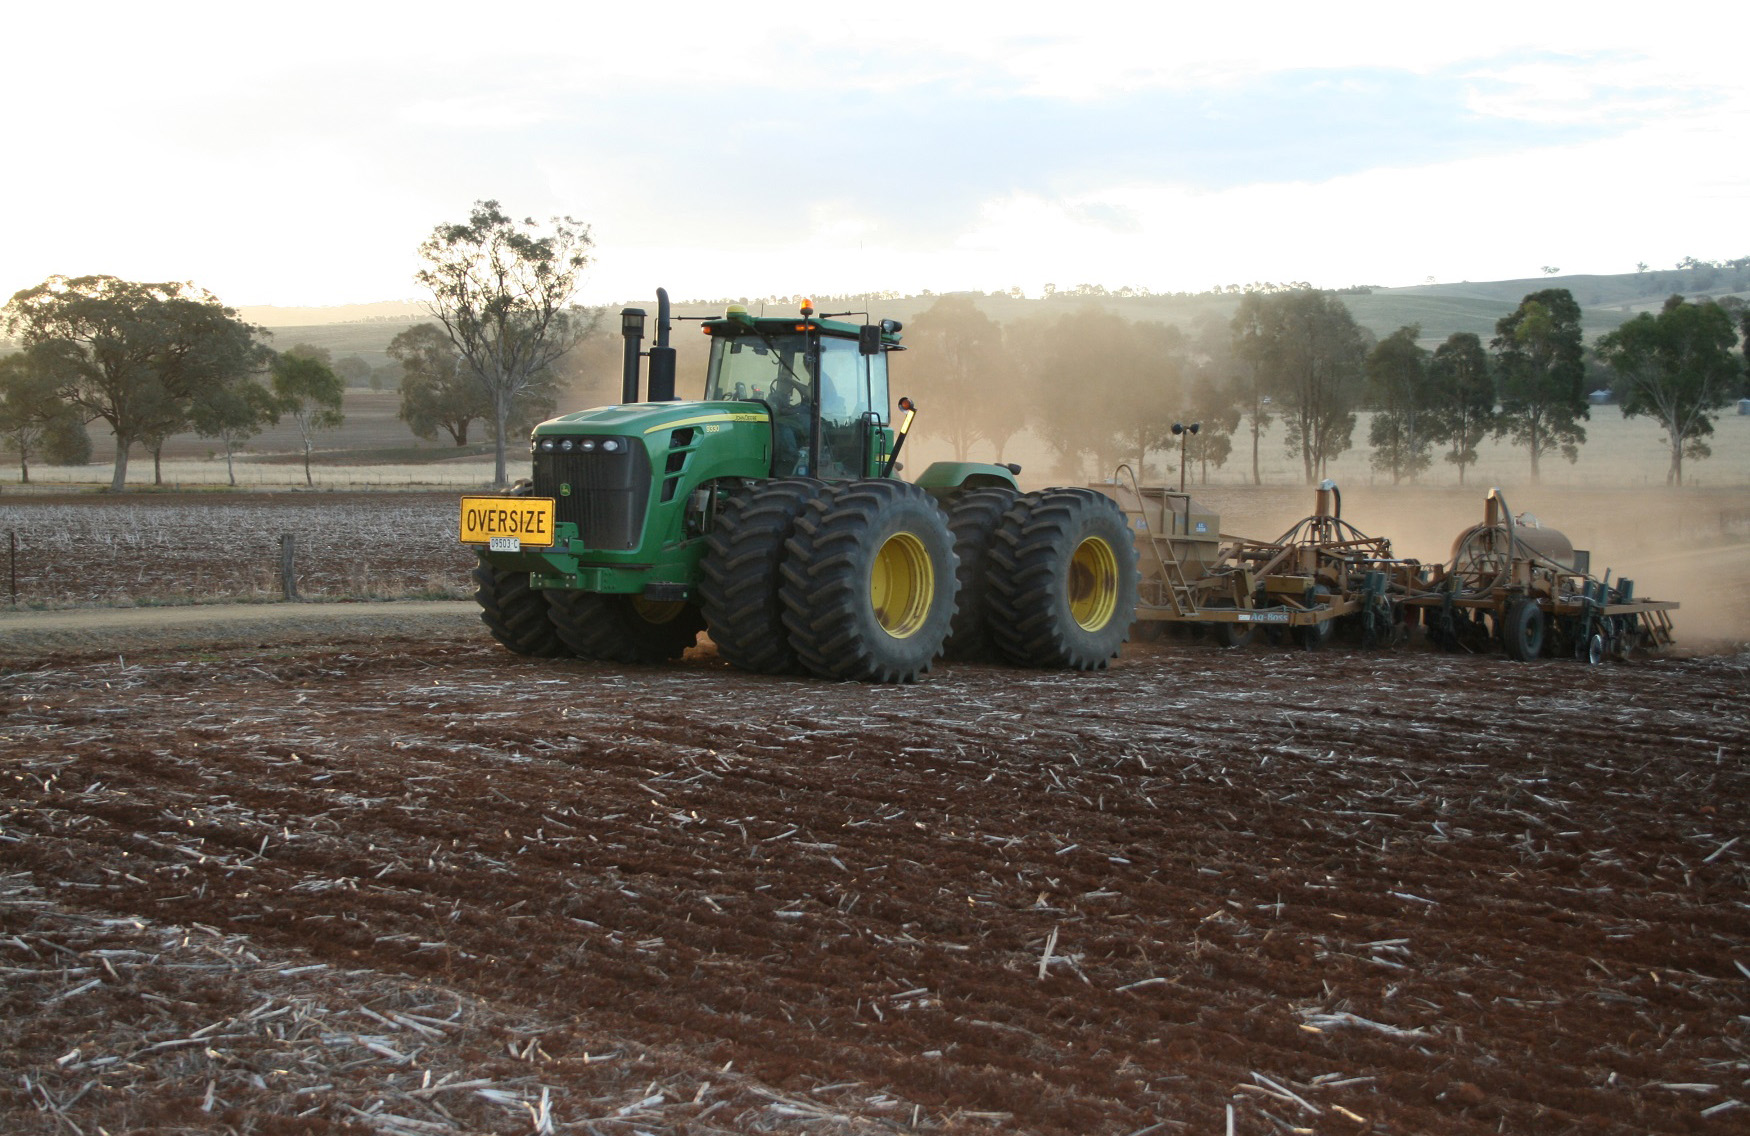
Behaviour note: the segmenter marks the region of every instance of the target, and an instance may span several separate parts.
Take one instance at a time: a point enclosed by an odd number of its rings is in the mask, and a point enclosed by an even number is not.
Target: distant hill
[[[270,328],[377,322],[398,322],[403,325],[420,322],[431,317],[423,305],[409,301],[384,301],[372,303],[313,307],[283,307],[271,305],[245,306],[238,308],[239,316],[247,322]]]
[[[1500,281],[1440,283],[1343,291],[1342,298],[1358,322],[1381,338],[1404,325],[1419,324],[1424,344],[1438,343],[1456,331],[1470,331],[1488,341],[1499,318],[1510,313],[1525,295],[1548,288],[1568,288],[1582,307],[1585,331],[1591,339],[1615,328],[1638,312],[1655,310],[1673,293],[1697,297],[1750,296],[1750,257],[1726,264],[1609,275],[1555,275]],[[375,367],[390,362],[384,349],[400,331],[431,318],[424,306],[411,300],[318,307],[249,306],[238,309],[242,318],[272,331],[271,345],[281,349],[300,343],[327,348],[336,359],[359,354]],[[1230,319],[1239,301],[1238,292],[1130,296],[1059,293],[1049,298],[1018,298],[999,293],[975,294],[980,307],[993,319],[1003,323],[1070,310],[1085,303],[1103,306],[1137,320],[1157,320],[1189,329],[1201,318]],[[914,319],[940,298],[934,293],[881,299],[838,297],[819,301],[826,312],[867,307],[874,318]],[[751,310],[777,312],[794,308],[792,299],[746,299],[676,302],[676,314],[700,315],[720,313],[725,302],[745,302]],[[610,309],[636,304],[654,315],[655,299],[635,297],[609,305]],[[13,346],[0,341],[0,352]]]

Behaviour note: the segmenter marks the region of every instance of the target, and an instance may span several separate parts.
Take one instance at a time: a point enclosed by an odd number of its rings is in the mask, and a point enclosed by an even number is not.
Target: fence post
[[[9,567],[11,604],[12,608],[17,608],[17,543],[15,530],[9,530]]]
[[[295,540],[293,535],[288,533],[280,536],[280,569],[283,598],[287,601],[297,600],[295,573]]]

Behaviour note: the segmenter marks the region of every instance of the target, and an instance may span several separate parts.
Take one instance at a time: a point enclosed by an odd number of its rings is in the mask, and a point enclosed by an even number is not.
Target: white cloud
[[[12,15],[0,96],[13,109],[0,207],[15,222],[0,250],[0,295],[56,272],[193,279],[237,303],[332,303],[410,295],[418,240],[479,197],[497,197],[514,213],[570,213],[593,224],[600,246],[590,294],[613,299],[664,284],[684,294],[1105,284],[1187,289],[1257,279],[1392,283],[1529,274],[1545,263],[1598,272],[1750,251],[1727,247],[1750,191],[1750,89],[1739,79],[1750,5],[1686,4],[1681,21],[1554,5],[1257,4],[1234,8],[1075,12],[1031,0],[1004,8],[913,0],[773,20],[702,2],[651,8],[545,3],[400,5],[318,2],[286,10],[172,0],[162,5],[30,6]],[[1139,172],[1117,148],[1065,156],[1027,150],[1041,105],[1065,109],[1057,139],[1128,91],[1184,93],[1156,104],[1186,116],[1237,91],[1295,92],[1301,73],[1335,86],[1378,74],[1434,77],[1412,89],[1466,133],[1465,148],[1407,160],[1405,138],[1370,134],[1372,118],[1337,136],[1342,160],[1313,171],[1231,118],[1232,132],[1184,131],[1186,150]],[[827,151],[836,124],[820,107],[859,105],[891,132]],[[955,139],[953,114],[975,104],[988,134]],[[1202,190],[1195,173],[1225,163],[1244,174],[1201,178]],[[915,143],[933,166],[906,170]]]

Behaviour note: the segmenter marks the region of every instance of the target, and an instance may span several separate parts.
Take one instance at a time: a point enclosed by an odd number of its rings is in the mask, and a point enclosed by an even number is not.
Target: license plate
[[[491,551],[518,551],[525,547],[548,547],[554,544],[555,500],[550,498],[506,497],[463,497],[460,508],[459,542],[466,544],[486,544]]]

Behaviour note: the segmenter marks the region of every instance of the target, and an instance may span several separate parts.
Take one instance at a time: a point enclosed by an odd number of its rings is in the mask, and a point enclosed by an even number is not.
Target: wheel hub
[[[1085,631],[1098,631],[1109,623],[1116,611],[1118,592],[1118,562],[1112,547],[1101,537],[1089,537],[1080,543],[1072,556],[1069,568],[1068,594],[1071,618]]]
[[[876,620],[887,633],[897,639],[907,638],[918,632],[927,621],[934,594],[933,570],[928,550],[917,536],[908,532],[900,532],[888,537],[877,551],[871,568],[870,597]]]

